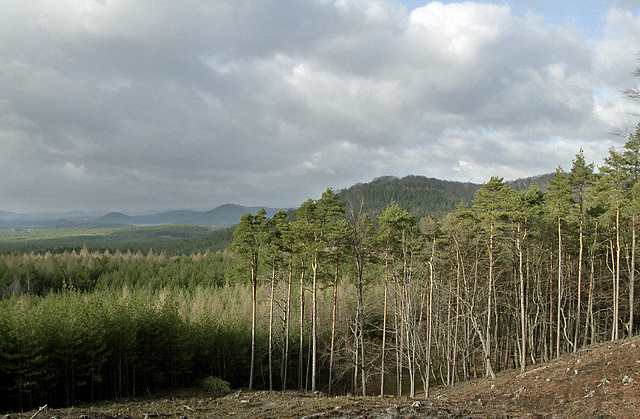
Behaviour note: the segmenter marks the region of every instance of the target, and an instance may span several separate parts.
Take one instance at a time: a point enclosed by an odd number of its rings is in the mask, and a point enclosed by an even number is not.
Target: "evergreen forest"
[[[164,388],[199,386],[206,377],[219,377],[237,388],[274,390],[297,389],[331,394],[429,396],[430,388],[480,377],[491,380],[499,370],[528,368],[591,344],[637,335],[640,319],[635,294],[637,218],[640,214],[640,125],[621,149],[612,148],[600,166],[586,162],[581,149],[568,169],[558,167],[542,189],[535,184],[521,191],[495,176],[448,211],[451,201],[423,213],[385,197],[326,190],[319,198],[306,200],[295,212],[278,211],[269,219],[264,210],[242,215],[225,249],[212,250],[195,247],[178,253],[163,250],[72,247],[38,251],[17,251],[0,253],[0,411],[26,410],[43,404],[67,406],[82,402],[143,396]]]

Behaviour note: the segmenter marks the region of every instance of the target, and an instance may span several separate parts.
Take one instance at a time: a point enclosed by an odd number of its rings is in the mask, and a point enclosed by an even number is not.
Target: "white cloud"
[[[85,166],[82,164],[76,165],[70,162],[66,162],[62,169],[65,175],[66,176],[74,180],[83,180],[85,177]]]

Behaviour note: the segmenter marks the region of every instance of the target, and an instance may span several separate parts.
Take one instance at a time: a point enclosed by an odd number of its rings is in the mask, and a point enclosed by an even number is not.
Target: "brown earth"
[[[259,392],[239,391],[223,397],[214,397],[205,393],[191,390],[177,391],[149,399],[120,402],[110,402],[64,409],[49,409],[6,415],[0,419],[175,419],[236,418],[250,419],[283,418],[371,418],[375,419],[402,418],[640,418],[640,337],[590,347],[547,363],[530,366],[523,375],[518,371],[507,371],[500,373],[495,381],[484,379],[473,380],[448,388],[432,389],[430,398],[360,397],[347,396],[331,397],[298,392]]]

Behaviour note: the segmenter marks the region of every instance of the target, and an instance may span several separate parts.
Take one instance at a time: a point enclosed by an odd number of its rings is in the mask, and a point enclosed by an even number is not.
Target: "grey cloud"
[[[515,17],[507,7],[475,3],[431,4],[410,14],[387,1],[193,1],[86,2],[60,10],[45,1],[32,0],[27,7],[9,6],[0,18],[0,190],[5,210],[106,209],[145,209],[214,206],[230,201],[248,205],[293,206],[331,186],[338,188],[384,175],[418,174],[456,180],[481,182],[494,175],[512,178],[548,172],[583,148],[597,160],[606,150],[608,134],[631,106],[612,94],[632,82],[636,56],[624,52],[640,42],[635,15],[614,8],[609,14],[605,39],[594,43],[584,40],[577,29],[553,26],[537,16]],[[535,154],[544,149],[545,160],[521,159]]]

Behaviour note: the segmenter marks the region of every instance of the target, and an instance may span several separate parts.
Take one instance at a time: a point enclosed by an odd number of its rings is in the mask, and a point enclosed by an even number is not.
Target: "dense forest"
[[[361,199],[348,199],[328,188],[318,199],[309,199],[292,213],[279,212],[269,219],[264,210],[243,215],[233,233],[233,241],[225,250],[170,254],[160,251],[141,251],[72,249],[55,252],[5,253],[0,258],[0,410],[20,410],[43,404],[70,405],[78,402],[143,395],[166,386],[196,386],[206,377],[217,376],[237,387],[274,390],[303,389],[329,393],[427,395],[433,385],[449,385],[474,377],[492,378],[499,369],[526,368],[590,344],[635,335],[639,325],[636,294],[636,221],[640,208],[640,125],[620,150],[612,149],[600,167],[587,163],[580,149],[567,172],[559,166],[542,190],[535,185],[520,191],[495,176],[448,213],[418,217],[392,199],[378,212]]]
[[[482,185],[473,183],[448,181],[413,175],[400,178],[390,176],[380,177],[368,183],[359,183],[338,192],[340,199],[349,206],[357,205],[360,211],[376,216],[382,213],[390,202],[394,201],[401,207],[419,219],[426,216],[432,216],[440,218],[453,211],[460,205],[469,205]],[[527,190],[531,185],[536,185],[544,190],[550,174],[504,182],[510,187],[518,191]]]

